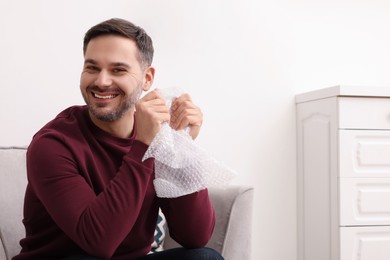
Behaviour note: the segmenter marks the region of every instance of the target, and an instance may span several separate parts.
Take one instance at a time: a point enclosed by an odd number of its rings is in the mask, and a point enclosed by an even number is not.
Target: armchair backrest
[[[20,239],[24,237],[25,233],[24,227],[22,223],[23,213],[23,203],[25,191],[27,183],[26,166],[26,148],[20,147],[0,147],[0,203],[1,207],[0,214],[0,259],[5,259],[9,260],[19,252],[21,248],[19,244]]]

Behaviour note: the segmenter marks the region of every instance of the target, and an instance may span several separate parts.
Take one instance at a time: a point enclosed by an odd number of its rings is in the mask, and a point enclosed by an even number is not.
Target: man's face
[[[84,65],[80,81],[80,88],[84,99],[89,108],[90,114],[99,120],[110,122],[114,121],[122,117],[135,103],[139,98],[143,90],[147,90],[148,86],[147,80],[153,75],[148,74],[148,68],[144,71],[139,60],[138,48],[133,40],[122,37],[110,35],[105,35],[92,39],[89,43],[85,52],[84,59]]]

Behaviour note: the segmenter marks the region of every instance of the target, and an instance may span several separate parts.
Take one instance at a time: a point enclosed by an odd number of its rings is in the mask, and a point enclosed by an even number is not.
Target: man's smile
[[[95,98],[102,99],[111,99],[116,97],[118,95],[111,94],[107,95],[103,95],[95,93],[92,93]]]
[[[101,100],[108,100],[113,99],[118,96],[120,95],[118,93],[106,92],[108,93],[100,92],[91,91],[92,96],[96,99]]]

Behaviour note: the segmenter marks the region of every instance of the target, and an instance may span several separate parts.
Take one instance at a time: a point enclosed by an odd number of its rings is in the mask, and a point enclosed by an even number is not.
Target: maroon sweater
[[[40,130],[34,137],[28,149],[27,159],[28,186],[26,191],[24,209],[24,223],[27,237],[21,240],[22,252],[13,260],[34,259],[59,259],[66,256],[83,253],[106,259],[135,259],[150,252],[159,206],[166,216],[171,236],[184,247],[201,247],[207,243],[212,233],[215,222],[214,210],[210,201],[207,190],[202,191],[174,199],[160,199],[156,197],[153,185],[154,173],[154,162],[152,158],[142,162],[142,158],[148,146],[136,140],[134,131],[129,139],[115,138],[94,125],[89,117],[87,107],[74,106],[65,110]]]

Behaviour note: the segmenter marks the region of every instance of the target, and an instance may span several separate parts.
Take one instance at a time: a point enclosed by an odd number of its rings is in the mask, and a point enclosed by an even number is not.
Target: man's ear
[[[148,91],[152,85],[153,84],[155,71],[154,67],[149,66],[145,71],[144,74],[144,80],[143,89],[144,91]]]

